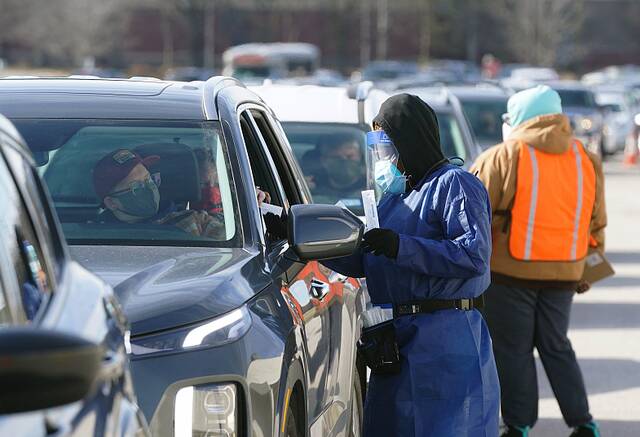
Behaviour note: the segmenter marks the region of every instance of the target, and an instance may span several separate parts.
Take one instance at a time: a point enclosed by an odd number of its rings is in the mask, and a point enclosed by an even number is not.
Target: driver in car
[[[133,151],[126,149],[119,149],[102,158],[94,167],[93,180],[95,190],[105,209],[100,215],[99,221],[105,222],[150,223],[175,226],[188,233],[217,240],[222,240],[226,238],[225,234],[224,217],[222,213],[211,214],[201,210],[187,210],[159,213],[160,195],[157,183],[149,170],[160,158],[156,156],[148,156],[143,158]],[[259,191],[257,194],[259,201],[269,197],[266,193]]]
[[[329,198],[338,198],[359,197],[361,191],[365,185],[365,166],[361,148],[357,140],[351,136],[336,135],[329,138],[319,145],[320,156],[315,165],[315,171],[310,171],[312,179],[310,186],[314,196],[325,196]]]

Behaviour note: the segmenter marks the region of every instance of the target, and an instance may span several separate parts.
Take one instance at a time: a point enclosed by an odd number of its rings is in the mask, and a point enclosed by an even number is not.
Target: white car
[[[513,69],[510,76],[502,80],[502,85],[515,91],[519,91],[528,88],[532,87],[538,84],[558,81],[560,78],[558,74],[554,69],[541,67],[526,67]]]
[[[626,143],[634,131],[634,117],[639,111],[637,103],[629,90],[623,87],[600,87],[595,90],[595,94],[597,103],[602,106],[604,111],[603,150],[606,154],[612,154],[624,149]]]
[[[341,202],[359,216],[364,215],[361,197],[361,191],[372,186],[371,181],[367,181],[366,166],[366,133],[372,129],[372,120],[377,114],[382,103],[388,98],[388,94],[373,87],[372,82],[363,82],[347,88],[311,86],[298,86],[271,84],[249,87],[256,93],[271,107],[281,122],[296,157],[301,166],[315,202],[333,204]]]

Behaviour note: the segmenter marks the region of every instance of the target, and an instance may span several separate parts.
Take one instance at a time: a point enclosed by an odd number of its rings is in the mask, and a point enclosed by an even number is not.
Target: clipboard
[[[592,284],[614,275],[615,272],[612,266],[606,258],[603,252],[597,248],[590,247],[587,255],[585,259],[585,267],[581,281],[585,281]]]

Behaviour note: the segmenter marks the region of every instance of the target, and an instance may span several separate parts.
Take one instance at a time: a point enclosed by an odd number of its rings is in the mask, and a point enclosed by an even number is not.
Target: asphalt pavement
[[[613,263],[616,275],[595,285],[591,291],[574,299],[569,337],[578,356],[589,394],[589,400],[592,414],[601,426],[602,436],[621,437],[640,436],[640,166],[629,168],[622,166],[621,158],[617,157],[605,163],[606,195],[608,218],[606,251],[608,259]],[[539,421],[531,433],[531,437],[551,437],[568,436],[570,431],[563,422],[561,414],[541,365],[538,359],[538,376],[540,392]]]

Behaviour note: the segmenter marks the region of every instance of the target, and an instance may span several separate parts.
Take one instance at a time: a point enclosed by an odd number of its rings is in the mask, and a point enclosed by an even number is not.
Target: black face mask
[[[159,207],[160,194],[157,185],[153,180],[149,178],[143,182],[140,182],[135,186],[130,189],[110,195],[112,197],[118,199],[122,206],[117,210],[127,215],[141,219],[146,219],[152,217],[157,214]]]
[[[353,184],[359,180],[363,174],[364,170],[363,162],[341,158],[328,158],[326,161],[326,170],[331,180],[337,185],[341,187],[347,187]]]

